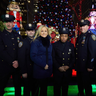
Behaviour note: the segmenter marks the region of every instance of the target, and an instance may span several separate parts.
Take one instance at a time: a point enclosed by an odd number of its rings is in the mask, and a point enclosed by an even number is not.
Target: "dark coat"
[[[14,60],[18,60],[18,44],[21,39],[21,36],[17,33],[13,31],[10,33],[6,30],[2,31],[4,32],[0,32],[0,72],[4,73],[2,72],[6,73],[11,72],[13,70],[14,70],[16,69],[12,67],[12,63]]]
[[[68,73],[72,74],[69,72],[72,72],[72,69],[75,62],[75,56],[74,49],[74,45],[67,41],[64,46],[63,48],[63,43],[60,41],[55,42],[57,43],[53,43],[53,50],[52,54],[53,58],[53,76],[58,78],[58,76],[62,78],[63,74],[67,73],[70,74]],[[65,65],[69,66],[69,69],[65,72],[60,72],[58,68],[62,66],[66,66]]]
[[[94,60],[95,58],[94,59],[95,54],[94,54],[96,49],[95,45],[96,47],[96,40],[95,39],[96,37],[93,36],[96,36],[88,32],[84,33],[86,34],[82,34],[77,38],[76,49],[76,70],[79,71],[86,71],[87,69],[88,68],[93,69],[94,65]]]
[[[50,77],[52,73],[52,45],[50,44],[48,48],[48,65],[49,67],[46,71],[44,68],[46,65],[46,47],[44,47],[44,45],[42,43],[41,37],[39,37],[34,41],[33,41],[31,45],[31,49],[30,53],[31,59],[34,63],[33,66],[33,77],[39,79]]]
[[[30,51],[32,39],[31,39],[28,37],[26,38],[21,41],[20,41],[19,45],[18,54],[18,61],[20,65],[21,73],[24,74],[25,73],[32,74],[33,69],[32,68],[33,63],[30,57]]]

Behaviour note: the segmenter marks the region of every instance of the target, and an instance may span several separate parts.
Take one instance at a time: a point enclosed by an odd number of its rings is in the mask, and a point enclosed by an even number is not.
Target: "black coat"
[[[13,31],[10,33],[6,30],[2,31],[4,32],[0,32],[0,73],[1,73],[5,72],[3,73],[11,72],[13,70],[14,70],[16,69],[12,67],[12,63],[14,60],[18,60],[18,53],[17,55],[18,51],[18,44],[21,39],[21,36],[17,33]]]
[[[63,48],[63,43],[61,41],[57,41],[59,42],[53,43],[53,50],[52,54],[53,58],[53,76],[55,76],[59,77],[57,76],[62,77],[63,75],[63,74],[67,73],[69,70],[71,72],[73,70],[71,70],[74,64],[75,60],[74,45],[67,41],[64,46]],[[60,72],[58,68],[62,66],[66,66],[65,65],[69,66],[69,69],[65,72]]]
[[[21,41],[20,41],[19,45],[18,54],[18,61],[20,65],[21,73],[24,74],[25,73],[32,74],[33,69],[32,68],[33,63],[31,59],[30,58],[30,51],[32,39],[31,39],[28,37],[26,38]]]
[[[31,60],[34,62],[33,67],[33,77],[37,79],[48,78],[52,75],[52,63],[53,65],[52,58],[52,44],[51,46],[49,39],[50,41],[50,39],[49,35],[47,39],[46,37],[45,39],[40,36],[36,39],[36,40],[31,43],[31,47],[30,54]],[[44,68],[46,65],[47,63],[48,65],[49,66],[47,70],[44,69]],[[48,45],[48,54],[46,54],[46,48]],[[45,57],[48,56],[47,58]]]
[[[96,37],[93,36],[96,36],[88,32],[84,33],[86,34],[82,34],[77,38],[76,49],[76,70],[79,71],[86,71],[87,69],[88,68],[93,69],[94,65],[95,53],[94,55],[96,48],[96,40],[95,39]]]

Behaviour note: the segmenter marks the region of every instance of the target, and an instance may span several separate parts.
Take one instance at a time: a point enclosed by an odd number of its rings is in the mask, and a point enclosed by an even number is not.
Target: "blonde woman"
[[[38,92],[39,86],[40,88],[40,96],[47,96],[47,87],[48,81],[52,73],[52,46],[50,42],[50,39],[48,27],[44,25],[41,25],[38,29],[35,36],[34,40],[31,45],[31,49],[30,54],[31,59],[34,63],[33,68],[33,77],[35,82],[34,85],[34,92],[36,93],[35,96],[39,96],[38,95],[39,90]]]

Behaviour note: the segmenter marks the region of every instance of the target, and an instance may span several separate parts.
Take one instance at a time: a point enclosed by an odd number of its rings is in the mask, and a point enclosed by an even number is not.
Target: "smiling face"
[[[40,35],[41,37],[46,38],[48,34],[48,31],[46,27],[43,27],[41,30]]]
[[[83,25],[85,26],[81,26],[80,29],[81,33],[86,33],[88,31],[89,27],[88,25]]]
[[[19,5],[15,4],[10,4],[8,7],[10,11],[20,11],[20,9]]]

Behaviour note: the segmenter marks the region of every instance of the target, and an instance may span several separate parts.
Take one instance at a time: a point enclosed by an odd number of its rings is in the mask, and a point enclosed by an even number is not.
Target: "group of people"
[[[32,24],[27,24],[25,27],[25,31],[27,35],[26,39],[22,39],[20,35],[12,30],[13,26],[14,16],[8,14],[4,14],[6,15],[3,15],[3,20],[5,28],[3,32],[0,32],[0,96],[3,96],[4,92],[4,88],[5,88],[11,75],[12,75],[14,87],[15,87],[15,96],[21,96],[21,77],[22,75],[22,79],[24,88],[24,96],[30,96],[30,91],[32,92],[32,96],[47,96],[47,87],[50,80],[51,75],[53,74],[53,76],[54,96],[61,96],[61,92],[63,96],[68,96],[68,86],[71,79],[72,71],[72,67],[73,69],[74,65],[77,72],[77,79],[79,94],[80,96],[84,96],[84,88],[86,96],[92,96],[91,77],[92,74],[95,74],[95,60],[96,62],[95,52],[96,36],[89,31],[88,30],[90,22],[87,20],[82,20],[79,22],[81,33],[81,34],[77,39],[76,48],[73,47],[75,46],[68,41],[69,35],[69,31],[67,27],[61,28],[60,28],[59,32],[60,36],[60,40],[55,43],[51,44],[50,41],[51,39],[49,30],[47,26],[43,25],[41,25],[36,31],[36,27]],[[62,93],[61,91],[62,88]]]

